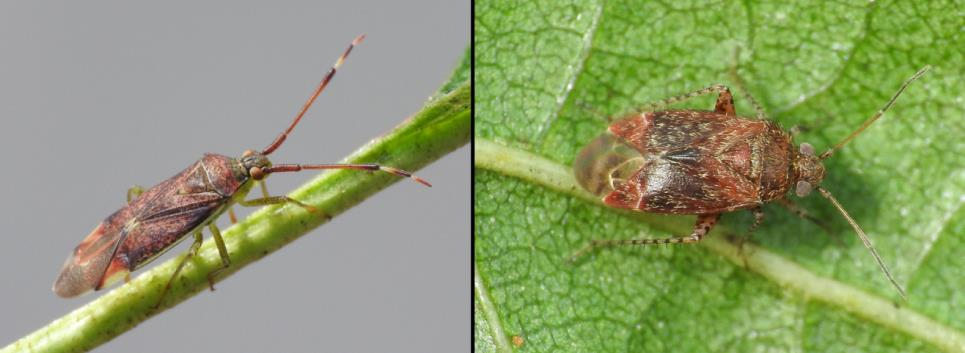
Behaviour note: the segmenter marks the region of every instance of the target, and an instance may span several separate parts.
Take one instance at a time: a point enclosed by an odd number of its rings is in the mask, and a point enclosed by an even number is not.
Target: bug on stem
[[[209,285],[212,290],[215,275],[230,266],[230,258],[219,230],[214,221],[227,210],[233,223],[237,221],[231,208],[235,204],[254,206],[290,203],[315,213],[314,207],[286,196],[269,196],[264,180],[269,174],[314,169],[349,169],[385,172],[410,179],[430,187],[428,182],[401,169],[375,164],[273,164],[266,157],[281,146],[315,100],[324,90],[355,46],[364,39],[364,34],[355,39],[332,66],[290,124],[273,142],[260,151],[246,150],[239,159],[215,154],[207,154],[183,171],[146,190],[135,187],[128,191],[128,203],[102,221],[74,250],[68,258],[53,286],[53,291],[60,297],[74,297],[91,290],[98,290],[122,278],[129,279],[129,273],[145,265],[181,241],[189,234],[193,234],[195,240],[186,256],[182,258],[175,272],[165,286],[164,294],[180,272],[188,258],[196,254],[202,242],[202,231],[206,226],[210,231],[219,251],[222,262],[221,266],[208,274]],[[261,186],[262,197],[249,200],[245,198],[255,183]]]
[[[811,144],[803,143],[796,149],[789,134],[767,119],[759,105],[748,95],[758,114],[756,119],[736,116],[731,91],[723,85],[716,85],[658,102],[655,106],[663,106],[706,94],[718,93],[714,111],[684,110],[667,110],[633,114],[610,125],[608,131],[583,148],[574,162],[575,177],[583,188],[602,197],[603,202],[608,206],[645,212],[699,216],[690,236],[659,239],[594,240],[574,254],[571,261],[597,247],[605,246],[662,244],[699,242],[717,222],[722,213],[747,209],[753,211],[755,218],[751,232],[763,221],[762,204],[776,200],[803,217],[809,217],[787,198],[792,189],[797,196],[803,197],[816,190],[842,214],[871,253],[881,270],[902,297],[906,299],[906,294],[885,265],[869,238],[829,191],[819,185],[826,174],[822,162],[880,118],[894,103],[909,84],[924,74],[930,68],[926,66],[905,81],[885,105],[846,138],[818,156]]]

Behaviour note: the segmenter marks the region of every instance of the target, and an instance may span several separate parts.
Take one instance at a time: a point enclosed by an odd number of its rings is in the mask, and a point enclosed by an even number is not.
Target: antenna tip
[[[352,43],[353,46],[360,44],[365,38],[366,36],[365,34],[361,34],[354,39]]]
[[[432,185],[427,181],[414,175],[410,177],[415,181],[424,185],[428,187],[432,187]]]
[[[909,82],[918,78],[923,75],[932,68],[932,66],[926,64],[926,65],[917,71],[909,81]]]
[[[428,187],[433,187],[430,183],[423,179],[418,177],[407,171],[392,167],[376,165],[373,167],[378,169],[398,176],[403,177],[409,178],[415,181]]]

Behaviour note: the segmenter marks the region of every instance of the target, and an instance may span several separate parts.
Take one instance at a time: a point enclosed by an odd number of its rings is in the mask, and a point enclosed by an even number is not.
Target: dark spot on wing
[[[680,163],[694,165],[698,162],[700,155],[699,151],[696,148],[690,147],[688,148],[680,149],[678,150],[670,151],[663,155],[663,158],[672,161]]]

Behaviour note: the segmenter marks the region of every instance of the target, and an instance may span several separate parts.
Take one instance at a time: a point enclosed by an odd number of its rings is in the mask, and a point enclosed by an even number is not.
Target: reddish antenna
[[[295,172],[303,170],[342,169],[349,169],[373,171],[380,171],[411,179],[426,186],[432,187],[430,183],[423,179],[418,177],[407,171],[391,167],[368,163],[369,164],[281,164],[259,169],[258,176],[253,175],[254,179],[259,180],[272,173],[285,172]],[[344,62],[354,47],[362,42],[366,38],[364,34],[355,38],[331,68],[305,103],[288,128],[281,133],[273,142],[260,153],[263,155],[267,155],[275,151],[285,141],[287,137],[335,75],[336,71]]]
[[[903,299],[907,302],[907,296],[904,290],[894,278],[876,250],[870,239],[867,235],[853,219],[839,202],[832,195],[829,191],[819,186],[814,187],[824,197],[833,204],[852,227],[865,246],[871,253],[881,270]],[[844,139],[822,154],[818,157],[821,161],[828,158],[836,151],[849,142],[882,116],[894,103],[908,85],[922,76],[931,68],[930,65],[926,65],[905,81],[884,107],[880,109],[871,117],[863,122],[861,126]]]
[[[313,93],[305,103],[288,128],[281,133],[276,139],[261,152],[262,155],[267,155],[275,151],[286,139],[288,135],[294,128],[334,76],[338,68],[340,67],[356,45],[360,44],[364,39],[366,35],[362,34],[355,38],[323,78]]]
[[[891,107],[906,88],[906,87],[926,73],[931,67],[930,65],[926,65],[918,71],[911,77],[905,81],[884,107],[879,110],[871,117],[862,123],[860,127],[843,140],[819,156],[819,160],[824,160],[831,156],[834,152],[842,147],[853,139],[878,119]]]
[[[380,171],[411,179],[430,188],[432,185],[425,180],[414,175],[410,172],[396,168],[369,163],[367,164],[280,164],[260,169],[265,175],[278,172],[295,172],[303,170],[343,169],[349,169],[373,171]]]

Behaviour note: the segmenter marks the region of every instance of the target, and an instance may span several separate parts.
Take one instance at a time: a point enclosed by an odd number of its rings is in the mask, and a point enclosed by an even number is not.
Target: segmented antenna
[[[261,169],[266,174],[278,172],[295,172],[303,170],[338,169],[349,169],[375,171],[380,171],[411,179],[426,186],[431,187],[432,185],[424,179],[418,177],[407,171],[391,167],[374,164],[280,164]]]
[[[366,36],[363,34],[355,38],[353,41],[338,59],[321,81],[313,93],[305,103],[288,128],[281,133],[272,143],[260,153],[264,155],[268,155],[274,151],[284,142],[288,135],[298,123],[316,99],[326,87],[334,76],[337,70],[343,63],[355,46],[361,43]]]
[[[837,150],[849,142],[862,132],[869,126],[882,116],[894,103],[898,97],[905,89],[909,84],[917,79],[927,72],[931,68],[930,65],[926,65],[913,75],[913,76],[906,80],[885,106],[879,110],[871,117],[864,122],[858,129],[853,132],[846,138],[819,156],[819,159],[823,160],[829,157]]]
[[[906,293],[894,278],[876,250],[870,239],[866,234],[846,211],[840,203],[832,196],[830,192],[820,186],[816,186],[815,189],[819,191],[821,195],[830,201],[839,211],[853,228],[865,246],[871,253],[879,267],[899,293],[903,300],[907,301]]]

